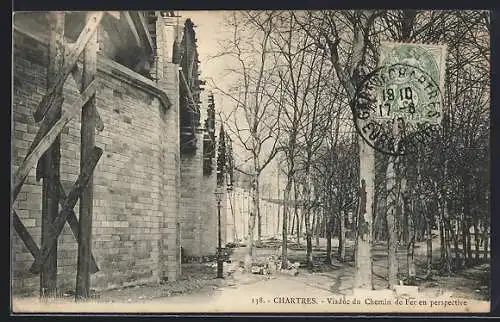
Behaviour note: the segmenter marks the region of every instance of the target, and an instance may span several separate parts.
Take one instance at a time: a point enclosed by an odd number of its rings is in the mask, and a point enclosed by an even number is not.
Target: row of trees
[[[247,265],[251,265],[255,224],[260,225],[259,204],[260,175],[273,159],[278,160],[286,181],[284,192],[284,201],[301,199],[305,227],[307,264],[313,265],[313,236],[319,221],[318,214],[325,213],[328,260],[332,257],[331,239],[333,231],[340,238],[338,258],[345,259],[346,213],[353,212],[356,225],[356,287],[371,288],[371,249],[374,239],[388,242],[388,285],[395,285],[403,272],[410,280],[415,278],[414,252],[415,242],[427,240],[427,277],[433,273],[432,231],[439,230],[441,270],[448,273],[487,257],[489,223],[489,12],[480,11],[365,10],[361,11],[242,11],[229,14],[226,23],[232,34],[220,46],[222,57],[230,62],[227,76],[232,86],[212,84],[217,91],[229,99],[235,108],[223,116],[227,130],[249,157],[247,170],[235,168],[251,178],[252,207],[250,211]],[[389,156],[374,151],[355,131],[352,114],[352,104],[356,90],[365,75],[379,64],[379,44],[381,40],[446,44],[448,49],[442,130],[432,144],[418,146],[414,153],[399,157]],[[288,220],[294,216],[293,207],[286,207],[283,219],[283,266],[287,263]],[[409,268],[407,272],[398,271],[396,254],[400,246],[408,250]]]

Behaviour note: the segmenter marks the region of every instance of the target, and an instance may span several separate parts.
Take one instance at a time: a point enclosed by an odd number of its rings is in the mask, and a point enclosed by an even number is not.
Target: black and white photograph
[[[12,16],[12,56],[10,254],[10,313],[149,313],[166,314],[199,313],[490,313],[491,291],[491,211],[490,136],[491,92],[490,55],[491,11],[479,10],[377,9],[305,10],[13,11]]]

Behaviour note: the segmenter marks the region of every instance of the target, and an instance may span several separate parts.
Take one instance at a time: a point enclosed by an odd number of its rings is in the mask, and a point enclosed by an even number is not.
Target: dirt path
[[[280,273],[272,275],[244,274],[239,267],[247,248],[236,248],[231,255],[231,263],[225,263],[224,271],[226,277],[222,279],[215,279],[215,264],[183,264],[183,276],[180,280],[162,285],[147,285],[124,289],[112,290],[100,292],[96,302],[107,309],[130,312],[136,310],[143,312],[160,311],[178,312],[187,311],[210,311],[218,307],[237,307],[241,309],[245,305],[251,308],[256,305],[274,304],[286,298],[306,297],[325,298],[335,296],[351,296],[354,279],[353,255],[353,245],[349,243],[347,251],[347,262],[340,262],[336,260],[330,265],[323,264],[326,254],[321,244],[314,253],[317,266],[314,272],[301,268],[297,277]],[[437,277],[432,281],[419,281],[420,292],[432,298],[447,292],[451,296],[483,301],[489,299],[489,264],[483,264],[463,271],[451,277]],[[374,289],[384,289],[387,283],[385,279],[387,258],[384,247],[376,246],[374,252]],[[289,251],[290,262],[303,261],[305,254],[301,247],[292,244]],[[256,261],[262,261],[277,250],[273,247],[256,248]],[[425,263],[425,252],[419,247],[417,252],[418,262]],[[71,303],[71,299],[66,299],[66,303]]]

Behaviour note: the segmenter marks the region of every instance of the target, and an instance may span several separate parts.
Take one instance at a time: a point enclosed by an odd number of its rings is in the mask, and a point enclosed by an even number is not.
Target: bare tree
[[[340,82],[350,101],[354,99],[357,87],[365,70],[376,65],[372,62],[370,66],[368,53],[371,49],[368,37],[374,21],[380,13],[371,9],[370,11],[336,11],[310,12],[295,16],[305,31],[314,39],[317,46],[326,52]],[[360,136],[358,140],[359,148],[360,167],[359,184],[359,198],[357,219],[358,227],[356,246],[356,263],[355,288],[373,288],[372,277],[372,260],[371,255],[372,233],[372,209],[374,197],[374,151]]]
[[[235,80],[232,87],[228,89],[214,84],[215,89],[230,100],[234,104],[234,108],[229,113],[225,113],[224,118],[228,131],[248,153],[252,171],[249,173],[236,166],[236,170],[246,174],[251,177],[250,193],[252,200],[248,231],[248,252],[245,262],[246,271],[250,270],[254,253],[254,237],[256,218],[260,221],[259,200],[259,178],[261,173],[274,157],[277,150],[278,124],[280,108],[271,98],[273,94],[267,91],[276,68],[271,59],[269,50],[270,44],[269,38],[273,27],[274,12],[233,12],[228,18],[226,24],[232,31],[232,38],[223,43],[220,57],[232,58],[236,66],[228,68],[228,77],[233,77]]]
[[[292,186],[297,193],[297,171],[302,171],[305,184],[301,185],[303,189],[301,208],[303,212],[307,239],[307,261],[312,267],[312,233],[311,212],[312,208],[311,195],[312,190],[311,165],[313,156],[325,137],[318,134],[328,128],[329,120],[330,103],[327,98],[330,91],[324,79],[328,77],[329,72],[325,65],[325,56],[319,48],[310,49],[313,45],[313,40],[307,34],[300,30],[292,13],[284,12],[277,16],[274,31],[271,37],[275,59],[278,69],[278,90],[281,94],[277,96],[278,104],[282,106],[280,127],[284,135],[280,143],[280,148],[284,153],[287,165],[287,182],[284,194],[285,204],[289,205]],[[290,213],[288,206],[284,216],[282,264],[286,267],[286,243],[289,223]],[[300,229],[302,225],[297,215],[296,222],[290,222],[297,227],[297,241],[300,242]],[[294,208],[297,208],[297,197],[295,197]]]

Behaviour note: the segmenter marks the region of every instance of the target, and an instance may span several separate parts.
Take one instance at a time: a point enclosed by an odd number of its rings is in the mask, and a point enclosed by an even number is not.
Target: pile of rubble
[[[287,267],[285,268],[282,267],[282,262],[280,258],[273,256],[267,257],[266,263],[254,264],[252,266],[252,274],[267,275],[273,275],[277,273],[287,274],[288,275],[297,276],[299,273],[300,262],[291,263],[290,261],[287,261]]]

